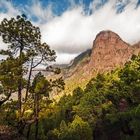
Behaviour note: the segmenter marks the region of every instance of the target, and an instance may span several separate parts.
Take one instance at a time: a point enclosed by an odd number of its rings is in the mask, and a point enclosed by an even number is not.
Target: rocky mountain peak
[[[119,35],[109,30],[105,31],[101,31],[96,37],[93,43],[93,49],[96,47],[101,48],[102,47],[119,47],[121,50],[120,46],[121,47],[129,46],[129,44],[125,43],[120,37]],[[119,45],[116,46],[116,44],[119,44]],[[121,44],[119,43],[123,43]]]
[[[121,39],[118,34],[115,33],[109,30],[105,31],[101,31],[96,37],[96,38],[94,42],[96,43],[101,41],[102,42],[108,42],[115,43]]]
[[[120,36],[115,33],[111,31],[101,31],[96,37],[96,38],[93,43],[91,58],[88,66],[90,71],[92,69],[96,71],[101,72],[111,70],[118,66],[122,66],[123,65],[129,60],[132,55],[133,50],[130,46],[130,45],[123,41],[120,37]]]

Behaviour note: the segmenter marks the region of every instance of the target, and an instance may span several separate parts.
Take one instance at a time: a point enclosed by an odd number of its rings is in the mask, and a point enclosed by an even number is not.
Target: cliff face
[[[114,69],[115,67],[124,65],[131,57],[133,53],[133,50],[131,46],[123,41],[117,34],[111,31],[101,31],[97,36],[93,44],[93,47],[90,61],[88,66],[90,71],[94,70],[98,72],[108,71]]]

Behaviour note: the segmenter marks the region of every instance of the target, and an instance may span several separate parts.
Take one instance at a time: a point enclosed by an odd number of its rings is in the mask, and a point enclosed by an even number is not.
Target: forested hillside
[[[96,78],[91,79],[84,90],[79,87],[73,91],[73,95],[63,96],[58,103],[57,103],[47,110],[45,117],[43,114],[43,120],[41,121],[44,127],[47,127],[48,132],[47,135],[49,140],[93,140],[139,140],[140,138],[139,130],[140,130],[140,86],[140,56],[133,56],[131,61],[125,64],[125,67],[121,69],[117,69],[109,73],[98,74]],[[50,126],[52,130],[48,127]]]

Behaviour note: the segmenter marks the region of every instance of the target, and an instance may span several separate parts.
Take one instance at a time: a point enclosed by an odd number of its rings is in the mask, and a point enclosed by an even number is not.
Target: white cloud
[[[125,8],[123,13],[118,14],[116,13],[116,9],[114,9],[116,2],[111,0],[103,6],[101,8],[90,15],[85,15],[82,6],[76,7],[72,9],[68,10],[58,17],[55,17],[47,23],[40,25],[43,37],[43,41],[45,41],[56,50],[60,52],[69,53],[78,53],[83,51],[89,48],[91,48],[93,40],[94,40],[97,33],[101,31],[102,30],[111,30],[117,33],[126,41],[130,43],[133,43],[140,40],[139,31],[140,33],[140,8],[135,9],[135,5],[133,0],[128,3]]]
[[[61,53],[57,53],[56,63],[57,62],[60,64],[68,64],[70,61],[71,60],[77,56],[77,54]]]
[[[20,10],[14,7],[14,6],[11,2],[4,0],[0,0],[0,9],[4,9],[6,11],[4,12],[0,12],[0,21],[4,18],[12,17],[18,15],[16,14],[20,14]]]
[[[41,4],[37,1],[30,7],[26,7],[30,13],[31,14],[40,17],[40,21],[36,23],[35,24],[39,26],[41,30],[42,34],[42,41],[43,41],[47,42],[50,46],[58,52],[58,55],[57,62],[62,63],[66,63],[70,61],[71,59],[75,57],[75,55],[92,47],[93,40],[94,40],[97,34],[98,33],[102,30],[111,30],[119,34],[122,38],[125,41],[132,44],[138,42],[136,41],[140,41],[140,34],[139,36],[140,30],[140,8],[136,8],[137,1],[135,0],[108,0],[108,2],[100,7],[98,10],[95,10],[96,5],[100,4],[102,0],[95,1],[90,3],[90,5],[89,10],[93,11],[91,15],[85,14],[84,10],[85,6],[81,4],[79,5],[74,5],[76,4],[72,1],[71,7],[66,10],[63,14],[59,16],[53,15],[52,9],[50,5],[50,7],[43,8]],[[121,13],[117,14],[116,11],[115,7],[120,4],[126,5],[125,6],[124,11]],[[3,17],[11,15],[10,13],[3,14],[3,16],[0,12],[0,21]],[[17,14],[18,13],[20,12],[16,9]],[[13,16],[15,12],[11,12]],[[12,10],[12,6],[11,4],[10,9]]]
[[[90,31],[89,28],[86,28],[89,26],[89,22],[86,22],[90,20],[85,16],[81,13],[83,12],[81,7],[78,7],[78,8],[65,12],[62,16],[58,17],[56,17],[52,20],[46,24],[40,25],[41,30],[43,37],[43,41],[47,41],[55,50],[66,53],[66,52],[73,53],[78,53],[87,47],[88,42],[90,41],[88,37],[88,36],[90,36],[85,34],[89,34]],[[82,48],[81,49],[81,50],[78,49]]]
[[[32,5],[30,6],[26,5],[26,9],[23,11],[28,15],[28,13],[31,13],[29,15],[32,16],[34,16],[38,18],[40,20],[38,21],[39,23],[46,22],[51,19],[52,19],[54,15],[53,14],[52,9],[52,5],[50,4],[46,7],[44,8],[42,3],[38,0],[32,0]]]

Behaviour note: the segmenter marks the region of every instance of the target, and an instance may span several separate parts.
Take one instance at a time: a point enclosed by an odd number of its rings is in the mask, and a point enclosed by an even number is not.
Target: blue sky
[[[48,6],[48,5],[52,4],[54,8],[53,7],[53,12],[58,15],[62,14],[63,12],[69,8],[69,6],[71,6],[72,1],[66,0],[40,0],[40,2],[43,6],[44,7]],[[12,2],[13,2],[15,6],[24,5],[22,6],[28,5],[32,5],[33,1],[34,0],[12,0]],[[73,2],[77,4],[83,3],[88,9],[89,4],[94,0],[74,0]],[[104,1],[106,0],[102,0]]]
[[[41,4],[43,8],[48,7],[50,5],[52,5],[52,9],[54,14],[56,15],[60,15],[64,12],[70,7],[71,7],[72,3],[77,4],[75,5],[84,4],[85,8],[85,10],[88,10],[88,8],[90,4],[93,0],[11,0],[11,1],[15,7],[22,7],[21,9],[22,11],[25,7],[26,9],[26,6],[32,6],[33,3],[40,2],[40,4]],[[107,0],[102,0],[103,2]]]
[[[92,14],[94,12],[93,9],[91,10],[90,6],[92,5],[90,4],[95,2],[95,8],[94,10],[98,10],[101,7],[106,3],[109,1],[107,0],[6,0],[10,2],[11,2],[14,7],[15,8],[19,9],[22,13],[25,13],[28,17],[28,9],[26,13],[26,11],[27,7],[31,7],[36,4],[39,3],[42,9],[46,9],[46,8],[51,6],[51,10],[54,16],[60,16],[66,11],[74,6],[82,5],[84,10],[84,13],[87,14]],[[116,11],[121,12],[125,6],[126,5],[122,3],[126,3],[130,0],[119,0],[117,1],[122,1],[118,6],[118,8],[116,8]],[[33,19],[30,19],[36,21],[40,19],[40,17],[35,15],[32,13],[31,12],[29,16]],[[1,12],[6,12],[7,8],[6,10],[4,6],[3,8],[0,9]],[[140,0],[138,0],[137,2],[137,6],[139,4]],[[0,0],[2,1],[4,0]]]
[[[103,30],[111,30],[119,34],[122,39],[131,44],[133,44],[140,40],[140,34],[139,36],[140,28],[140,0],[0,0],[0,22],[4,18],[8,18],[15,17],[20,14],[26,14],[28,18],[35,26],[39,26],[42,34],[42,42],[46,42],[50,45],[52,49],[56,50],[57,54],[57,63],[69,63],[71,59],[72,59],[77,55],[82,52],[92,47],[93,41],[98,33]],[[6,47],[6,43],[4,45],[0,37],[0,48]]]
[[[23,10],[27,5],[30,6],[36,1],[36,2],[39,1],[41,3],[42,7],[46,7],[51,4],[53,8],[52,9],[54,14],[56,15],[60,15],[64,12],[70,7],[71,7],[72,2],[73,3],[78,4],[76,5],[82,4],[84,5],[85,11],[89,11],[90,10],[89,7],[92,2],[96,0],[8,0],[12,2],[15,7],[23,7]],[[125,4],[125,1],[128,2],[132,0],[117,0],[120,1],[120,4],[118,8],[119,11],[122,11],[125,6],[126,5],[121,4],[124,2]],[[106,3],[109,0],[97,0],[100,1],[96,8],[98,9],[98,7],[99,7]],[[140,4],[140,0],[135,0],[137,4],[137,6]]]

